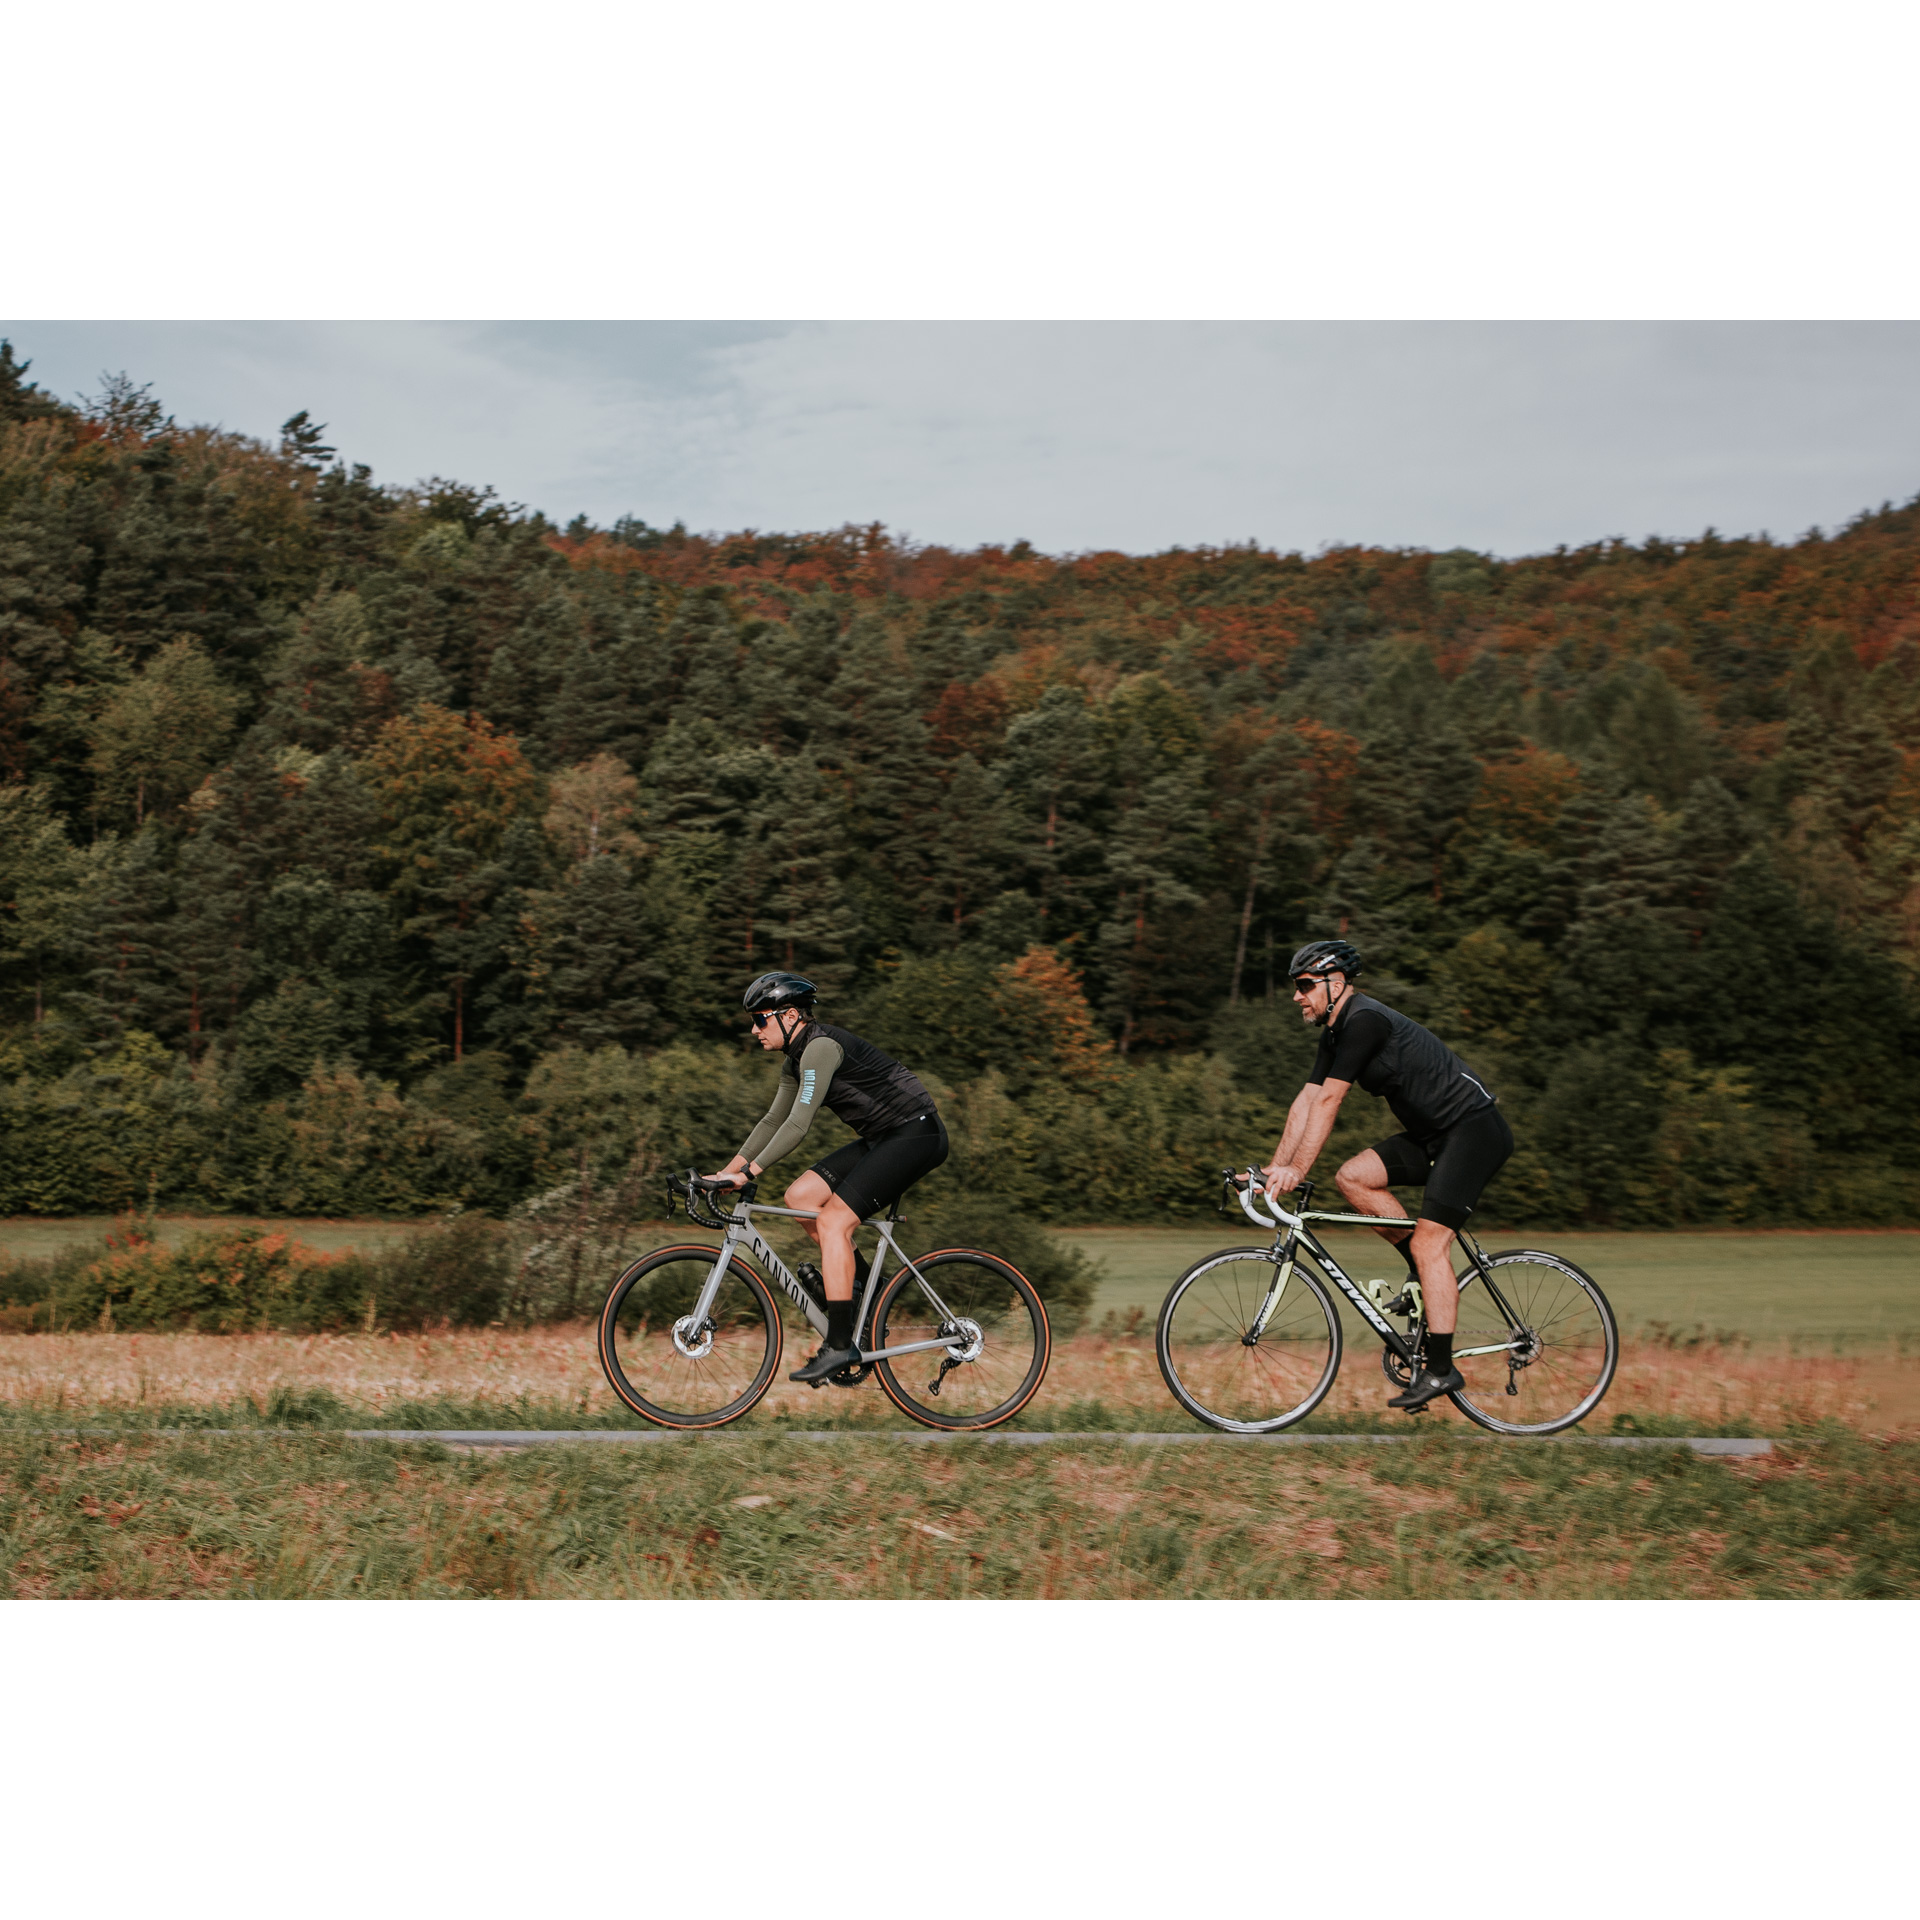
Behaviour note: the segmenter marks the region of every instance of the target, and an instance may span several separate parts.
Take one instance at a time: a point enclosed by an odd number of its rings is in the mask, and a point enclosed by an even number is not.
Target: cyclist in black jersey
[[[1291,1108],[1285,1130],[1264,1175],[1269,1190],[1289,1192],[1306,1176],[1331,1131],[1339,1106],[1352,1084],[1385,1098],[1403,1130],[1346,1161],[1335,1179],[1354,1210],[1406,1223],[1406,1211],[1388,1190],[1393,1184],[1425,1187],[1418,1223],[1380,1229],[1420,1282],[1426,1313],[1425,1362],[1406,1390],[1387,1403],[1410,1412],[1465,1384],[1451,1357],[1459,1294],[1448,1251],[1456,1229],[1464,1225],[1485,1187],[1513,1151],[1514,1137],[1489,1088],[1437,1036],[1404,1015],[1353,989],[1361,955],[1345,940],[1321,940],[1298,949],[1289,968],[1303,1021],[1323,1029],[1313,1069]]]
[[[773,972],[755,978],[742,997],[761,1047],[784,1055],[773,1102],[733,1159],[713,1177],[739,1187],[798,1146],[823,1106],[861,1136],[826,1155],[787,1187],[786,1205],[816,1214],[800,1224],[818,1247],[829,1332],[818,1354],[788,1378],[811,1386],[860,1363],[853,1322],[857,1263],[852,1240],[855,1228],[948,1158],[948,1134],[923,1083],[900,1062],[846,1030],[820,1022],[815,1015],[816,987],[797,974]],[[803,1265],[802,1280],[814,1278]]]

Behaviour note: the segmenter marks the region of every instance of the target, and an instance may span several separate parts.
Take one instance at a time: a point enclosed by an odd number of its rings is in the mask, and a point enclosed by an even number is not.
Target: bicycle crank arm
[[[869,1363],[915,1353],[933,1351],[957,1352],[964,1349],[968,1343],[965,1339],[956,1336],[943,1339],[906,1343],[871,1352],[861,1349],[862,1363]]]

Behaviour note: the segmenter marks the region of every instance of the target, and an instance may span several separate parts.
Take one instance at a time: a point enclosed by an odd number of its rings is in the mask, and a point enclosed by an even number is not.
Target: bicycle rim
[[[1450,1397],[1465,1416],[1491,1431],[1515,1435],[1543,1435],[1571,1427],[1592,1411],[1610,1387],[1618,1361],[1618,1332],[1610,1306],[1590,1276],[1558,1256],[1535,1250],[1512,1250],[1489,1258],[1495,1285],[1519,1325],[1511,1329],[1482,1282],[1463,1274],[1459,1326],[1454,1337],[1455,1362],[1466,1385]],[[1479,1354],[1461,1351],[1483,1346],[1502,1349]]]
[[[973,1249],[946,1249],[916,1261],[946,1310],[935,1308],[912,1270],[903,1267],[886,1285],[873,1313],[872,1344],[877,1348],[944,1338],[958,1321],[970,1323],[979,1336],[976,1356],[943,1370],[941,1351],[928,1350],[874,1363],[883,1388],[900,1409],[925,1426],[952,1431],[985,1430],[1012,1418],[1030,1401],[1043,1381],[1050,1356],[1050,1328],[1043,1304],[1029,1281],[1008,1262]]]
[[[1156,1351],[1163,1378],[1177,1402],[1197,1419],[1224,1432],[1257,1433],[1278,1431],[1310,1415],[1331,1389],[1340,1364],[1342,1345],[1338,1315],[1320,1280],[1296,1266],[1266,1327],[1251,1345],[1247,1339],[1270,1290],[1277,1267],[1271,1250],[1233,1249],[1199,1263],[1176,1282],[1163,1305],[1156,1332]]]
[[[737,1259],[731,1262],[714,1297],[705,1327],[695,1330],[685,1324],[717,1257],[711,1248],[688,1246],[662,1249],[628,1267],[612,1287],[600,1319],[599,1354],[610,1385],[625,1404],[657,1424],[681,1428],[713,1427],[742,1416],[761,1398],[773,1380],[781,1353],[782,1333],[777,1307],[763,1280]]]

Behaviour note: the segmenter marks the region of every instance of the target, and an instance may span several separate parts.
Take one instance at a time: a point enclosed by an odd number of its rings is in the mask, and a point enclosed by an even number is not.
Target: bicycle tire
[[[630,1265],[614,1282],[599,1316],[598,1353],[608,1382],[625,1405],[658,1425],[687,1431],[716,1427],[742,1417],[764,1396],[776,1375],[783,1344],[783,1328],[773,1294],[762,1276],[736,1256],[731,1260],[716,1297],[706,1355],[694,1356],[675,1340],[674,1306],[689,1306],[718,1258],[714,1247],[694,1244],[661,1248]]]
[[[913,1392],[902,1370],[941,1365],[938,1358],[925,1352],[872,1363],[885,1392],[900,1410],[924,1426],[950,1432],[985,1431],[1014,1417],[1031,1401],[1045,1378],[1051,1351],[1050,1322],[1036,1289],[1012,1263],[977,1249],[945,1248],[914,1262],[955,1317],[973,1320],[984,1339],[979,1357],[939,1373],[924,1395]],[[883,1286],[870,1320],[872,1348],[938,1337],[947,1324],[933,1311],[911,1269],[904,1266]]]
[[[1297,1263],[1274,1319],[1253,1345],[1244,1338],[1265,1298],[1275,1258],[1272,1248],[1246,1247],[1223,1250],[1197,1263],[1177,1280],[1164,1301],[1156,1327],[1156,1355],[1164,1382],[1179,1405],[1196,1419],[1220,1431],[1243,1434],[1278,1432],[1307,1417],[1330,1393],[1342,1362],[1341,1319],[1320,1278]],[[1246,1263],[1258,1263],[1266,1273],[1235,1272]]]
[[[1530,1358],[1510,1370],[1502,1353],[1462,1358],[1457,1349],[1481,1344],[1473,1330],[1455,1331],[1456,1365],[1467,1377],[1467,1385],[1448,1396],[1464,1416],[1487,1430],[1509,1436],[1538,1437],[1566,1430],[1591,1414],[1612,1383],[1619,1361],[1619,1330],[1610,1304],[1592,1277],[1564,1258],[1539,1249],[1512,1249],[1487,1257],[1502,1293],[1536,1343]],[[1475,1273],[1461,1274],[1463,1317],[1475,1297]],[[1479,1330],[1495,1338],[1507,1330],[1504,1325]],[[1515,1419],[1520,1412],[1537,1417]]]

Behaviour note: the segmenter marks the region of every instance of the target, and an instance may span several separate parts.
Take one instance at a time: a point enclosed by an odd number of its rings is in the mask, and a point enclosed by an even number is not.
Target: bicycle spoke
[[[958,1331],[978,1340],[974,1357],[961,1359],[953,1348],[933,1348],[877,1363],[883,1387],[898,1406],[922,1423],[941,1428],[984,1428],[1010,1417],[1029,1401],[1043,1379],[1051,1345],[1044,1310],[1027,1283],[1002,1261],[967,1250],[950,1250],[920,1262],[929,1271],[926,1285],[907,1277],[876,1306],[873,1342],[877,1350],[926,1341],[951,1342]]]
[[[713,1256],[700,1249],[662,1251],[637,1263],[616,1285],[601,1318],[600,1354],[610,1382],[628,1406],[667,1425],[709,1425],[744,1413],[769,1385],[779,1348],[778,1313],[765,1287],[734,1262],[722,1277],[702,1327],[691,1326],[691,1315],[713,1266]]]
[[[1520,1331],[1463,1327],[1455,1335],[1456,1362],[1466,1382],[1458,1398],[1470,1418],[1498,1432],[1539,1433],[1557,1431],[1584,1417],[1605,1393],[1617,1362],[1618,1340],[1611,1313],[1598,1287],[1569,1264],[1549,1254],[1522,1252],[1495,1256],[1491,1262],[1497,1294],[1504,1299]],[[1518,1339],[1516,1350],[1478,1353],[1463,1350]]]
[[[1290,1278],[1267,1326],[1251,1345],[1247,1340],[1277,1273],[1270,1254],[1248,1250],[1209,1259],[1178,1283],[1162,1311],[1155,1340],[1162,1373],[1177,1400],[1194,1416],[1227,1430],[1273,1430],[1305,1415],[1326,1393],[1338,1363],[1338,1322],[1324,1292],[1298,1268]]]

